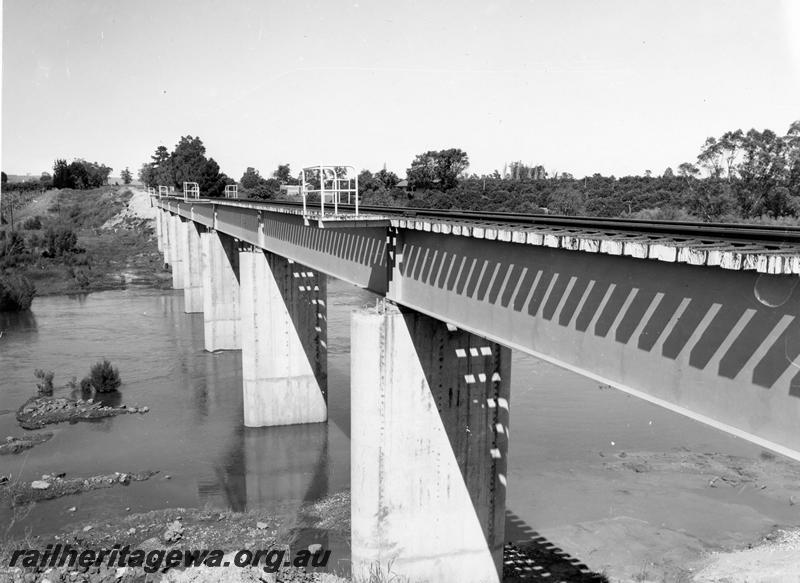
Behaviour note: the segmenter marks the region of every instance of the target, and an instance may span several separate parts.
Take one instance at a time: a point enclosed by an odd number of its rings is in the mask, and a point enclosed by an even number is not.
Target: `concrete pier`
[[[242,358],[244,422],[247,427],[271,426],[323,422],[327,420],[326,278],[307,267],[261,249],[249,247],[239,254],[241,293]]]
[[[156,206],[156,214],[155,227],[157,239],[157,246],[159,251],[163,253],[164,249],[163,242],[163,216],[164,212]]]
[[[204,329],[205,350],[212,352],[218,350],[232,350],[241,349],[240,314],[239,255],[237,241],[230,236],[214,231],[200,233],[202,253],[202,270]]]
[[[384,309],[354,311],[351,329],[351,480],[352,566],[355,578],[380,570],[384,578],[397,577],[403,580],[462,583],[498,582],[501,578],[504,534],[511,350],[422,314],[389,304]]]
[[[165,210],[160,212],[159,218],[162,225],[161,233],[162,237],[163,257],[164,257],[163,261],[164,265],[169,265],[172,258],[171,244],[172,244],[170,236],[171,228],[170,229],[171,221],[170,213]]]
[[[183,264],[186,251],[186,245],[185,241],[186,237],[185,231],[187,226],[184,219],[177,215],[170,215],[169,222],[169,227],[170,231],[169,236],[170,240],[168,262],[171,268],[173,289],[183,289],[184,283],[184,269]]]
[[[200,229],[204,228],[192,221],[188,221],[185,226],[186,236],[186,252],[183,263],[184,273],[184,313],[196,313],[203,312],[202,254],[202,248],[200,238]]]

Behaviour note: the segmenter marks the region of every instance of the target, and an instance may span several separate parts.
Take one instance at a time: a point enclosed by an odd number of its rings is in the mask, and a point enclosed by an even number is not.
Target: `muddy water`
[[[368,293],[338,281],[329,282],[329,424],[256,429],[242,427],[240,352],[204,353],[202,315],[184,315],[182,293],[142,290],[103,292],[81,297],[39,297],[29,315],[0,315],[0,410],[14,410],[35,390],[33,372],[37,367],[56,371],[56,386],[86,375],[91,364],[106,357],[118,367],[123,378],[122,401],[151,407],[147,415],[128,415],[86,423],[51,426],[55,438],[21,455],[0,457],[0,474],[12,474],[15,479],[32,480],[45,473],[64,472],[71,476],[152,469],[162,473],[149,481],[41,503],[23,517],[0,508],[0,523],[12,534],[52,532],[75,520],[99,520],[128,513],[174,506],[228,508],[281,507],[288,510],[349,487],[349,313],[353,308],[375,302]],[[760,448],[525,355],[514,354],[508,508],[523,525],[552,536],[571,536],[565,529],[583,523],[625,517],[704,538],[727,528],[749,535],[786,517],[782,506],[773,507],[748,494],[703,489],[698,485],[671,486],[669,492],[630,484],[637,477],[599,470],[602,460],[625,451],[709,451],[758,458]],[[21,433],[12,413],[0,414],[0,438]],[[521,536],[520,529],[511,529],[510,538]]]

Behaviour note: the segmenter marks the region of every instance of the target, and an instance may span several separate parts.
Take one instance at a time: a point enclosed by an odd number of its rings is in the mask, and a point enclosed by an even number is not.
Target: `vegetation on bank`
[[[22,275],[13,273],[4,274],[0,270],[0,311],[21,311],[29,309],[36,294],[36,288],[30,280]],[[0,253],[2,253],[2,241],[0,241]]]
[[[104,187],[90,190],[65,189],[30,193],[4,193],[2,204],[6,224],[0,227],[0,310],[10,310],[7,297],[24,297],[34,288],[37,296],[59,293],[77,293],[126,287],[128,279],[140,279],[146,284],[161,285],[165,279],[162,259],[155,246],[153,226],[147,219],[127,219],[113,228],[103,228],[105,224],[125,209],[132,197],[131,189],[120,187]],[[9,288],[7,282],[14,282],[13,288],[16,292],[2,291]],[[14,220],[11,225],[12,208]]]

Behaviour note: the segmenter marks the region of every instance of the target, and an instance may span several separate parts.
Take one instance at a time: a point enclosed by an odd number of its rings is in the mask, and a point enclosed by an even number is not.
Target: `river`
[[[48,427],[55,438],[22,454],[0,457],[0,474],[12,474],[14,479],[33,480],[46,473],[66,472],[68,477],[126,471],[159,470],[161,474],[148,481],[40,503],[24,516],[15,516],[6,508],[0,509],[0,523],[13,535],[53,533],[73,521],[97,520],[166,507],[259,508],[268,507],[293,508],[349,487],[349,321],[351,309],[375,302],[369,293],[332,279],[328,289],[329,424],[257,429],[243,427],[240,352],[204,352],[202,314],[184,315],[182,292],[139,289],[96,293],[78,297],[57,296],[37,298],[30,314],[0,314],[0,410],[14,410],[35,392],[34,369],[55,370],[57,388],[73,377],[82,378],[94,362],[107,358],[121,370],[123,402],[149,406],[150,413]],[[562,527],[623,515],[710,537],[716,529],[729,527],[737,518],[698,512],[695,505],[665,504],[663,500],[645,498],[627,506],[619,503],[620,479],[600,480],[582,476],[582,468],[597,464],[599,458],[627,451],[663,452],[684,448],[757,458],[762,451],[758,447],[529,356],[515,352],[512,373],[508,510],[537,532],[556,532]],[[22,434],[11,412],[0,415],[0,437]],[[758,510],[765,522],[778,519],[771,510]],[[744,505],[759,506],[743,498]]]

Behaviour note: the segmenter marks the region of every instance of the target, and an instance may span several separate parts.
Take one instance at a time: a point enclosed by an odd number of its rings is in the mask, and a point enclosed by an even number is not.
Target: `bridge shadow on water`
[[[607,577],[592,571],[578,559],[570,555],[542,536],[515,514],[506,510],[505,535],[506,542],[504,550],[503,583],[531,582],[566,583],[608,583]]]

